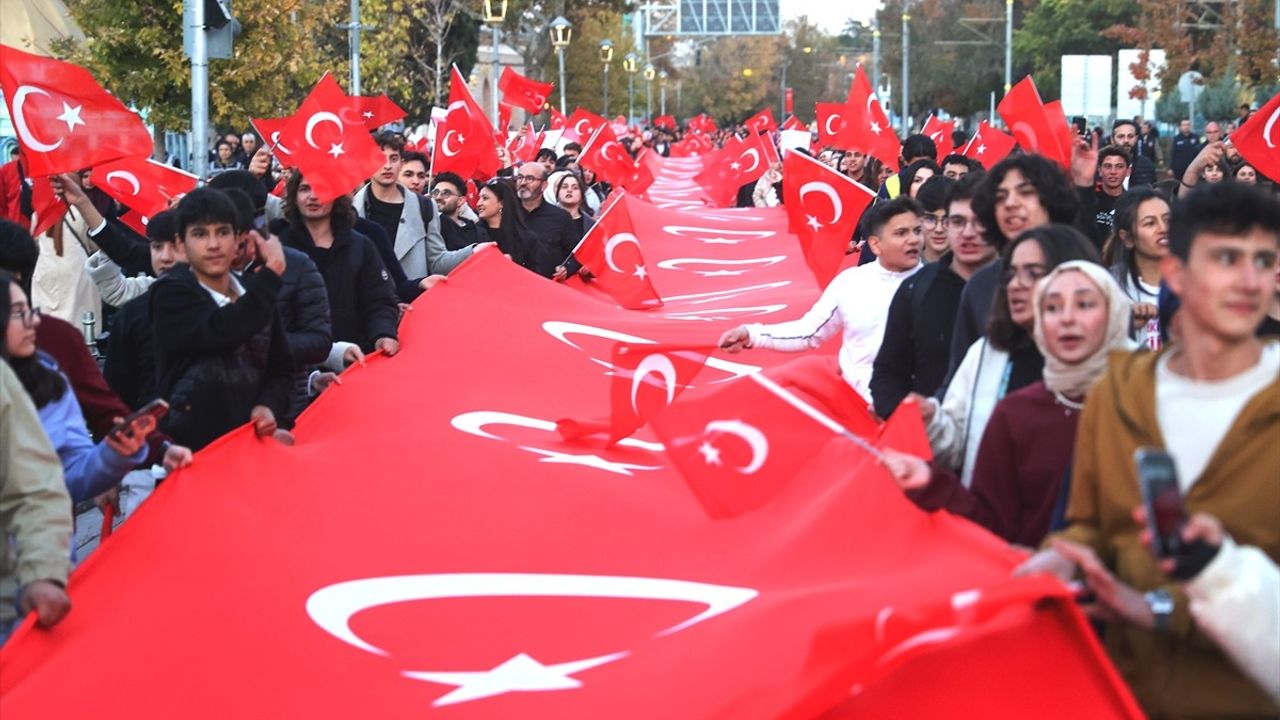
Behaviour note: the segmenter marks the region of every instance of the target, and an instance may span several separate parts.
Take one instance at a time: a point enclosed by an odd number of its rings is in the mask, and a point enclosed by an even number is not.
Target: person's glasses
[[[446,199],[458,195],[454,191],[447,189],[436,188],[431,190],[430,195],[435,198],[444,198]]]
[[[925,214],[921,216],[921,222],[924,229],[931,230],[939,224],[944,222],[945,218],[930,214]]]
[[[30,329],[37,323],[42,314],[40,308],[36,307],[18,308],[12,311],[11,317],[20,321],[24,327]]]
[[[543,178],[537,176],[521,174],[515,176],[518,183],[539,183],[543,182]]]
[[[1004,284],[1009,284],[1016,279],[1021,286],[1026,287],[1033,287],[1037,281],[1048,275],[1048,269],[1043,266],[1037,265],[1033,265],[1020,268],[1012,267],[1007,269],[1003,272],[1002,277]]]
[[[969,218],[959,215],[950,215],[945,218],[945,224],[948,230],[959,232],[964,230],[968,226],[972,226],[975,232],[982,233],[984,229],[980,222],[975,218]]]

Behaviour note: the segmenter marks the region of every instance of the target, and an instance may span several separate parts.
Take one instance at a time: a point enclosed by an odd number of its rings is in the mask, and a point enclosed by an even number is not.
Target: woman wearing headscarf
[[[1093,262],[1076,260],[1060,264],[1036,285],[1034,296],[1034,340],[1044,358],[1043,379],[1006,396],[996,407],[987,424],[977,456],[971,487],[966,488],[953,473],[932,469],[921,459],[890,451],[886,461],[899,484],[920,507],[930,510],[943,508],[978,523],[1013,544],[1037,547],[1051,529],[1061,524],[1079,414],[1091,386],[1105,373],[1110,352],[1131,350],[1136,346],[1129,338],[1131,302],[1107,269]]]

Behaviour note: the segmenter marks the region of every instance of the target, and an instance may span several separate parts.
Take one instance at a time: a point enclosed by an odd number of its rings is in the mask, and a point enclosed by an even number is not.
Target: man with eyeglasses
[[[431,195],[441,215],[441,233],[448,250],[458,250],[489,240],[486,232],[475,222],[463,216],[463,211],[466,206],[466,182],[457,173],[445,172],[436,176],[432,183]]]
[[[973,172],[951,186],[946,202],[947,211],[943,221],[950,249],[941,259],[926,266],[901,284],[890,303],[884,337],[873,365],[870,387],[877,415],[886,419],[906,396],[930,397],[938,390],[948,370],[952,332],[961,294],[969,277],[996,259],[996,247],[985,239],[982,228],[971,206],[975,188],[981,180],[981,172]]]
[[[569,213],[544,201],[547,172],[544,166],[536,162],[525,162],[515,170],[517,197],[520,199],[527,232],[534,241],[543,245],[547,252],[539,253],[543,259],[534,269],[539,275],[561,281],[576,273],[582,266],[571,256],[581,237]]]

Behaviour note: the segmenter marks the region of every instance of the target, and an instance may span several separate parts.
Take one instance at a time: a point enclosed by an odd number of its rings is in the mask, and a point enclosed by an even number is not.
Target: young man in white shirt
[[[751,347],[797,353],[816,348],[837,333],[842,333],[843,340],[839,355],[839,367],[844,380],[870,403],[870,382],[874,361],[882,341],[889,305],[901,282],[920,270],[923,241],[920,207],[906,196],[872,206],[867,227],[868,245],[877,256],[877,261],[843,271],[833,279],[814,306],[800,319],[784,323],[743,325],[725,332],[719,340],[719,346],[732,354]]]
[[[1112,358],[1109,372],[1090,392],[1080,420],[1064,530],[1053,544],[1023,565],[1022,572],[1048,571],[1067,581],[1076,573],[1076,560],[1100,558],[1108,573],[1089,572],[1089,585],[1098,598],[1085,609],[1112,623],[1107,629],[1107,646],[1145,710],[1153,716],[1220,717],[1274,717],[1280,707],[1205,638],[1192,617],[1185,589],[1162,573],[1155,558],[1142,547],[1130,514],[1142,501],[1133,452],[1142,447],[1162,447],[1173,456],[1187,512],[1214,515],[1237,543],[1258,547],[1275,563],[1280,554],[1280,342],[1259,340],[1254,333],[1274,292],[1280,236],[1280,202],[1251,186],[1228,182],[1197,189],[1173,208],[1168,256],[1162,260],[1162,276],[1183,303],[1175,318],[1178,340],[1158,354],[1142,353]]]

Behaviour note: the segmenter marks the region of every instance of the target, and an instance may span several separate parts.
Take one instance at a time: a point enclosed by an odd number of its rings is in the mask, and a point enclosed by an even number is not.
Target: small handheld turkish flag
[[[355,109],[359,112],[359,119],[365,126],[371,130],[406,117],[407,112],[384,94],[374,96],[355,96],[351,97]]]
[[[173,198],[181,197],[195,188],[198,181],[197,177],[167,165],[138,157],[131,157],[96,166],[90,175],[93,184],[124,205],[139,213],[145,223],[156,214],[166,209]]]
[[[554,130],[564,130],[568,124],[568,120],[565,115],[555,108],[553,106],[550,110],[551,121],[550,128]]]
[[[1010,90],[997,107],[998,112],[1023,150],[1040,154],[1064,167],[1069,167],[1070,148],[1064,153],[1060,145],[1060,134],[1044,105],[1031,76],[1027,76]]]
[[[850,89],[844,113],[845,125],[838,137],[836,145],[844,149],[860,150],[876,158],[892,169],[898,170],[901,148],[900,140],[893,130],[889,119],[877,97],[863,68],[859,65]]]
[[[302,172],[321,202],[327,202],[355,189],[365,182],[385,161],[383,153],[373,141],[364,125],[342,120],[343,114],[360,116],[352,99],[345,94],[331,75],[326,72],[279,135],[279,143],[287,145],[292,151],[295,164]]]
[[[969,158],[977,160],[988,170],[1009,155],[1017,144],[1013,137],[993,127],[988,122],[983,121],[974,135],[963,148],[962,154]]]
[[[724,388],[695,400],[683,399],[650,422],[673,462],[712,518],[732,518],[763,507],[813,459],[823,447],[837,437],[844,437],[866,447],[870,447],[790,392],[759,373],[728,383]]]
[[[565,136],[580,143],[589,140],[598,128],[609,124],[607,119],[579,107],[574,110],[569,118]]]
[[[610,395],[611,414],[609,422],[565,420],[557,421],[557,430],[568,440],[607,431],[610,445],[630,436],[667,408],[692,382],[714,350],[715,346],[617,343],[612,352],[613,377]]]
[[[924,125],[921,132],[932,139],[936,147],[936,159],[940,164],[947,155],[951,154],[954,148],[952,134],[955,128],[955,120],[945,122],[937,119],[935,115],[931,114]]]
[[[622,307],[635,310],[660,308],[663,303],[651,281],[626,203],[616,202],[603,212],[574,251],[573,256],[594,275],[594,284],[614,298]]]
[[[289,168],[294,167],[293,151],[279,141],[281,133],[293,118],[293,116],[286,116],[277,118],[251,118],[251,123],[260,136],[264,138],[266,145],[276,158],[282,167]]]
[[[635,187],[639,178],[637,163],[627,151],[619,144],[613,131],[608,123],[602,123],[595,131],[579,155],[580,164],[596,173],[597,177],[604,182],[630,189]]]
[[[33,236],[39,236],[59,222],[67,212],[68,206],[62,198],[58,197],[48,177],[32,178],[32,192],[33,226],[31,230]]]
[[[765,109],[757,113],[744,122],[744,126],[757,133],[764,132],[770,132],[777,129],[777,125],[772,114],[771,108],[767,107]]]
[[[152,137],[140,117],[100,86],[83,67],[26,52],[0,44],[0,84],[29,177],[38,177],[76,171],[122,157],[150,155],[153,148]]]
[[[781,127],[782,130],[792,130],[807,131],[808,127],[794,115],[790,115],[783,123]]]
[[[1255,169],[1274,182],[1280,182],[1280,133],[1275,129],[1280,118],[1280,94],[1277,94],[1230,136],[1230,142]]]
[[[502,101],[509,105],[521,108],[531,113],[540,113],[554,87],[552,83],[546,83],[530,79],[514,71],[510,66],[505,66],[498,82],[498,88],[502,93]]]
[[[769,169],[769,162],[760,143],[749,138],[745,140],[733,135],[718,152],[708,158],[704,163],[704,169],[694,179],[720,206],[729,205],[740,187],[745,184],[755,182]]]
[[[844,113],[847,107],[846,103],[828,102],[820,102],[815,104],[816,118],[815,124],[817,125],[819,141],[822,145],[834,145],[845,125]]]
[[[487,116],[471,94],[455,65],[451,70],[450,102],[446,116],[437,127],[432,169],[435,174],[447,171],[453,171],[464,177],[486,180],[495,175],[501,167],[494,141],[494,130]]]
[[[825,288],[838,272],[861,215],[876,197],[873,191],[801,152],[787,152],[783,164],[786,181],[783,190],[790,231],[798,236],[806,262],[821,288]]]

